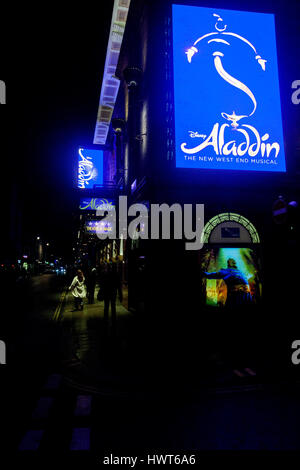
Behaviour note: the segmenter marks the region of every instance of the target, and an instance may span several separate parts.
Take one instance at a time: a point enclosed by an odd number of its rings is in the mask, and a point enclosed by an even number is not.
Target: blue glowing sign
[[[106,221],[96,220],[91,220],[86,222],[85,228],[87,233],[94,234],[103,234],[108,233],[112,231],[113,227],[112,223]]]
[[[93,185],[97,184],[102,185],[103,183],[103,151],[99,150],[79,148],[78,153],[78,188],[82,189],[86,189],[93,188]]]
[[[273,171],[286,171],[278,74],[274,14],[235,11],[178,5],[173,5],[173,51],[174,75],[176,168],[191,168]]]
[[[80,201],[79,209],[82,210],[96,211],[99,210],[110,211],[115,210],[115,201],[111,199],[97,198],[81,198]]]

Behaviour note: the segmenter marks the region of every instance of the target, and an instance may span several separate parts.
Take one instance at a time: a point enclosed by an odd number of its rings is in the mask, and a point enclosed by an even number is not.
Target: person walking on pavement
[[[89,305],[94,303],[94,296],[96,283],[97,271],[95,267],[94,267],[90,269],[87,278],[87,295]]]
[[[103,297],[104,303],[104,321],[106,334],[108,330],[109,310],[109,303],[111,306],[112,330],[112,335],[115,336],[116,334],[116,299],[118,294],[120,302],[122,302],[122,292],[121,279],[117,271],[117,263],[111,263],[106,266],[106,271],[102,274],[101,283],[101,292]]]
[[[83,310],[83,300],[86,296],[85,278],[82,271],[78,270],[76,275],[73,280],[69,288],[69,291],[71,291],[74,298],[75,304],[75,310]]]

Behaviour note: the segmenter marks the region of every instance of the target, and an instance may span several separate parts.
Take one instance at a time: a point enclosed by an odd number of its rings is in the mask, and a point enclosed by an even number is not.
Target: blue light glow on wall
[[[108,211],[115,210],[115,201],[111,199],[99,198],[81,198],[80,201],[79,209],[81,210],[85,210],[92,211],[101,210]]]
[[[83,189],[92,189],[95,184],[99,185],[103,185],[103,151],[99,150],[79,148],[78,153],[78,188]]]
[[[176,168],[195,168],[270,171],[286,171],[278,74],[274,14],[245,12],[177,5],[173,5],[173,52],[174,76]]]

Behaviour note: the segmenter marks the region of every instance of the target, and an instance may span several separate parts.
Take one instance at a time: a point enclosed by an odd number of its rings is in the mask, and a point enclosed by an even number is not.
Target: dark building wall
[[[103,180],[104,184],[110,184],[114,183],[114,180],[116,172],[116,157],[114,148],[112,146],[111,150],[105,150],[104,153],[104,164],[103,162],[104,168],[104,176]]]

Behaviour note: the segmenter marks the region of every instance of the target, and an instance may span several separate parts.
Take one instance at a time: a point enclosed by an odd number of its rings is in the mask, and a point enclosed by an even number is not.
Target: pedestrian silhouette
[[[122,302],[122,294],[121,279],[117,270],[117,263],[110,263],[105,266],[105,269],[101,277],[100,284],[101,288],[101,292],[104,302],[104,322],[105,332],[107,336],[108,331],[109,309],[109,304],[111,307],[112,331],[112,335],[115,336],[116,334],[116,304],[117,294],[118,294],[120,302]]]
[[[97,271],[95,267],[93,267],[89,270],[87,278],[87,295],[89,305],[94,303],[94,296],[96,283]]]

